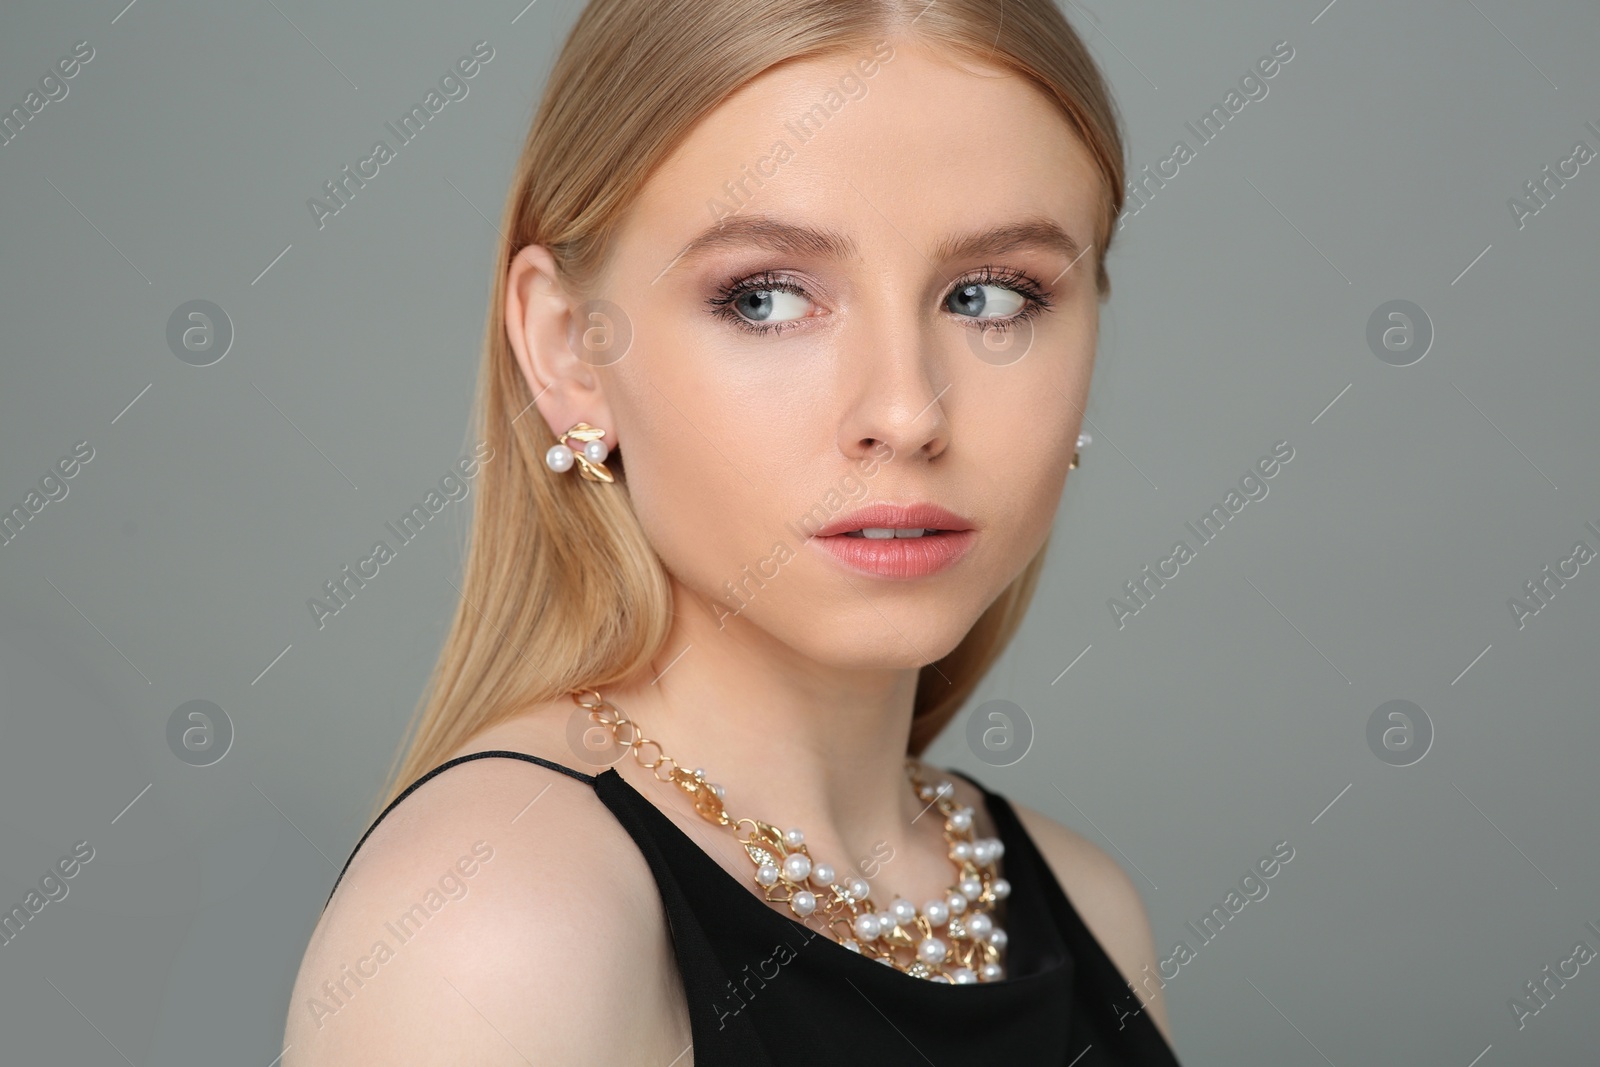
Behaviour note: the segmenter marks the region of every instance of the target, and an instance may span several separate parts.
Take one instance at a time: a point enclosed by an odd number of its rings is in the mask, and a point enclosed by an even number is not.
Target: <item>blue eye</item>
[[[711,313],[749,332],[761,334],[778,333],[787,325],[807,315],[803,287],[772,272],[766,271],[752,277],[721,286],[717,296],[710,299]]]
[[[1025,304],[1027,298],[1017,291],[996,285],[968,284],[956,289],[946,302],[947,309],[959,314],[977,318],[1006,318],[1014,316]]]
[[[731,306],[745,317],[755,322],[770,322],[791,321],[805,316],[806,301],[796,293],[778,289],[748,289],[741,293],[731,302]]]
[[[979,328],[1005,330],[1054,306],[1033,277],[1016,270],[986,267],[957,281],[943,302],[944,310]],[[809,302],[802,285],[776,272],[766,271],[723,285],[709,302],[711,313],[752,334],[776,334],[806,316]]]

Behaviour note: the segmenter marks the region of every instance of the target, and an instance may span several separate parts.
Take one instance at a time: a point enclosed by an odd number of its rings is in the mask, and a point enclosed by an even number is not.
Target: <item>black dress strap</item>
[[[487,758],[511,758],[533,763],[561,772],[592,786],[596,777],[541,757],[509,750],[485,750],[454,758],[432,769],[413,782],[382,811],[368,828],[351,852],[324,904],[324,912],[353,859],[370,835],[390,812],[418,788],[442,772],[465,762]]]

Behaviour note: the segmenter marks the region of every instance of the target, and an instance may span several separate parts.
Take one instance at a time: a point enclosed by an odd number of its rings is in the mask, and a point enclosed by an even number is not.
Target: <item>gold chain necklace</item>
[[[945,820],[944,836],[957,878],[944,895],[917,907],[905,898],[896,898],[881,910],[870,897],[871,887],[861,875],[842,876],[827,864],[814,863],[800,829],[780,830],[774,825],[750,818],[732,819],[723,805],[724,788],[708,780],[703,770],[682,768],[656,741],[645,737],[636,722],[594,690],[572,691],[572,700],[582,708],[659,781],[675,785],[691,796],[696,812],[712,823],[730,828],[755,866],[754,879],[768,902],[785,904],[801,922],[820,916],[828,933],[844,947],[915,977],[955,984],[995,981],[1005,976],[1000,960],[1008,934],[994,923],[992,912],[1011,890],[1007,880],[998,876],[996,865],[1005,848],[998,838],[975,838],[972,808],[955,802],[953,785],[947,779],[932,787],[923,781],[913,760],[907,759],[904,766],[918,798],[938,807]],[[646,747],[654,748],[653,760],[643,755]]]

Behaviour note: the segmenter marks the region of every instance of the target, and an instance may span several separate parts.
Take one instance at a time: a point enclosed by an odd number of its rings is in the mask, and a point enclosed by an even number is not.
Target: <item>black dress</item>
[[[351,860],[380,821],[421,784],[458,763],[484,758],[515,758],[562,772],[589,784],[637,843],[657,881],[687,999],[696,1067],[777,1067],[781,1065],[856,1064],[956,1067],[1176,1067],[1179,1061],[1074,907],[1006,799],[957,771],[980,791],[1004,849],[999,867],[1013,887],[1006,903],[1005,979],[959,986],[913,977],[850,950],[765,903],[721,866],[613,768],[593,776],[529,754],[494,749],[452,759],[417,779],[378,816],[351,854]]]

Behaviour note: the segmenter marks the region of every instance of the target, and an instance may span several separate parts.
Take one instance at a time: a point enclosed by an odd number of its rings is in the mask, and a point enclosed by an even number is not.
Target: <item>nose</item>
[[[948,448],[952,429],[946,411],[953,383],[945,361],[932,341],[908,317],[897,326],[883,321],[850,341],[843,359],[850,369],[844,376],[848,400],[839,426],[839,448],[850,459],[861,459],[884,442],[896,457],[932,460]]]

